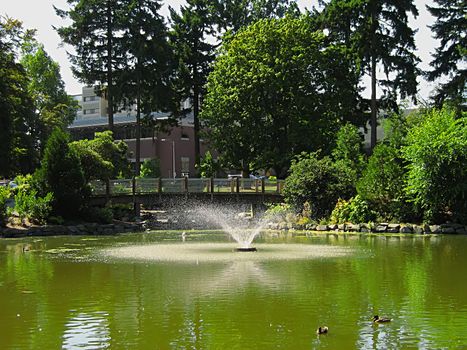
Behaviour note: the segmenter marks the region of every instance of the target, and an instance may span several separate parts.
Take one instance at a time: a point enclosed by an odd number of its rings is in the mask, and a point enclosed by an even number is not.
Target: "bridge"
[[[119,179],[106,181],[91,181],[91,188],[92,192],[91,205],[104,205],[110,201],[115,204],[141,204],[145,206],[162,205],[174,202],[191,202],[195,201],[210,202],[229,202],[241,204],[252,204],[277,203],[283,200],[282,192],[284,184],[283,180],[250,179],[238,178],[227,179],[222,178],[135,178],[131,179]]]

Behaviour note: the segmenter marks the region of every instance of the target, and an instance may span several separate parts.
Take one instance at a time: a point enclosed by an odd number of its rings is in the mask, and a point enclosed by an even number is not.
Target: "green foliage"
[[[18,215],[22,222],[26,219],[34,223],[40,224],[44,224],[47,220],[52,210],[52,206],[53,194],[49,192],[43,197],[38,196],[37,191],[33,190],[25,190],[24,188],[19,190],[15,196],[15,206],[14,210]]]
[[[237,33],[240,29],[260,20],[270,18],[281,18],[287,16],[299,16],[300,12],[296,0],[223,0],[214,2],[216,7],[215,11],[216,21],[219,27],[231,33]]]
[[[28,90],[28,77],[22,65],[17,61],[16,57],[24,32],[19,21],[0,16],[0,141],[0,177],[10,178],[13,174],[31,172],[38,160],[35,141],[37,132],[34,104]]]
[[[439,45],[433,55],[433,59],[430,64],[433,69],[426,74],[429,81],[433,81],[443,78],[444,82],[439,84],[433,97],[435,105],[439,108],[448,103],[452,105],[458,110],[465,109],[466,99],[467,94],[466,87],[466,79],[467,73],[465,69],[465,64],[467,53],[467,40],[465,35],[466,27],[466,5],[465,0],[434,0],[435,6],[427,6],[428,10],[436,19],[435,23],[430,26],[433,33],[434,38],[438,39]]]
[[[10,196],[10,192],[8,187],[4,186],[0,186],[0,226],[4,226],[6,222],[8,216],[7,213],[7,207],[6,203]]]
[[[329,215],[335,204],[339,198],[350,198],[354,192],[354,188],[352,184],[352,174],[349,173],[349,169],[338,162],[333,162],[328,156],[319,159],[317,153],[303,153],[294,159],[290,168],[290,173],[285,182],[284,195],[286,202],[292,206],[297,211],[301,209],[306,201],[311,205],[311,211],[315,219]]]
[[[352,57],[353,66],[357,71],[361,79],[368,73],[371,77],[371,147],[373,148],[376,144],[377,110],[382,107],[389,109],[398,110],[397,93],[403,100],[408,96],[414,97],[417,92],[417,76],[421,73],[417,66],[420,60],[414,53],[416,48],[414,39],[416,31],[409,26],[409,15],[418,16],[418,11],[413,0],[389,0],[383,1],[373,0],[359,1],[337,0],[324,0],[325,7],[319,18],[320,26],[329,29],[331,42],[345,44],[347,53]],[[377,77],[378,65],[382,66],[385,74],[384,78]],[[376,94],[377,84],[383,91],[383,96],[377,101]]]
[[[157,178],[161,176],[160,163],[159,159],[146,159],[142,164],[140,173],[140,177],[143,178]]]
[[[86,218],[86,220],[90,222],[94,222],[104,224],[108,224],[112,223],[114,217],[112,209],[109,207],[90,207],[83,210],[83,214]]]
[[[355,114],[356,74],[344,68],[347,58],[339,46],[327,44],[325,36],[315,29],[311,20],[305,16],[298,19],[289,17],[278,19],[261,20],[243,29],[237,34],[223,43],[208,80],[206,96],[201,117],[210,132],[206,135],[227,165],[245,170],[274,169],[278,177],[285,178],[291,157],[303,151],[322,149],[326,153],[330,152],[335,134],[339,127],[342,116]]]
[[[43,45],[37,42],[33,35],[28,35],[24,40],[22,44],[22,55],[21,62],[29,79],[28,90],[35,103],[38,124],[37,130],[40,146],[44,147],[47,139],[52,131],[56,127],[65,128],[74,121],[78,107],[78,103],[70,96],[66,93],[64,83],[60,74],[60,68],[57,62],[53,61],[44,49]]]
[[[410,130],[407,139],[407,145],[402,148],[402,154],[408,163],[407,192],[413,199],[414,203],[421,207],[426,221],[437,221],[441,215],[445,215],[450,212],[454,219],[465,222],[467,218],[467,170],[467,118],[465,114],[456,120],[455,111],[445,108],[440,110],[434,109],[426,113],[423,121]]]
[[[220,168],[218,163],[212,156],[210,152],[211,151],[207,151],[200,164],[200,173],[201,177],[207,178],[214,177],[216,173],[219,169]]]
[[[335,161],[341,163],[341,167],[347,167],[349,176],[353,177],[352,182],[355,187],[357,180],[361,174],[365,164],[365,160],[363,154],[363,139],[357,127],[351,124],[347,123],[339,129],[336,138],[336,145],[332,152],[332,156]]]
[[[364,200],[368,201],[375,210],[386,220],[397,219],[405,221],[411,217],[412,213],[411,206],[407,201],[407,197],[404,190],[406,177],[405,165],[400,150],[389,144],[381,143],[375,147],[362,176],[357,183],[357,192]]]
[[[293,210],[291,206],[289,204],[283,203],[280,203],[276,204],[271,204],[268,208],[265,213],[265,218],[268,220],[272,220],[277,222],[286,221],[286,217],[290,214],[293,214]]]
[[[86,202],[89,192],[79,158],[73,149],[69,147],[69,139],[67,134],[63,131],[59,129],[55,129],[52,133],[47,143],[44,153],[40,168],[35,172],[34,177],[35,188],[38,188],[40,195],[44,196],[49,192],[53,193],[52,210],[53,215],[63,216],[65,218],[71,218],[79,216],[81,209]]]
[[[354,223],[364,223],[369,222],[375,220],[377,213],[370,209],[369,203],[362,198],[358,195],[347,201],[339,198],[334,209],[333,210],[330,217],[330,223],[338,224],[343,223],[349,222]]]
[[[96,132],[94,139],[90,140],[85,139],[70,143],[70,147],[79,158],[83,169],[86,182],[97,179],[104,180],[115,178],[121,173],[126,177],[130,177],[130,167],[126,156],[127,152],[127,145],[122,141],[114,141],[111,130],[102,132]]]

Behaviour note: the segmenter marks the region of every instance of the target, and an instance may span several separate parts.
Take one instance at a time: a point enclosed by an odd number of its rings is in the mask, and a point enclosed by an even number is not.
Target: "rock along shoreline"
[[[33,226],[26,228],[20,228],[0,227],[0,238],[15,238],[41,236],[77,235],[114,235],[123,233],[138,232],[143,230],[142,225],[139,223],[117,222],[119,223],[106,224],[86,223],[75,225],[53,225]]]

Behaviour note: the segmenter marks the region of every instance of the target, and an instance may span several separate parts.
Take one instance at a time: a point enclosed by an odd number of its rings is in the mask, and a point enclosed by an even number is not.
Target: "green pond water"
[[[262,233],[255,241],[257,253],[238,253],[231,251],[236,246],[225,234],[217,232],[189,233],[183,242],[180,232],[154,232],[110,237],[56,237],[0,240],[0,349],[355,349],[467,349],[467,236],[395,236],[275,234]],[[371,318],[376,314],[392,317],[392,323],[373,324]],[[317,336],[315,329],[324,325],[329,327],[329,334]]]

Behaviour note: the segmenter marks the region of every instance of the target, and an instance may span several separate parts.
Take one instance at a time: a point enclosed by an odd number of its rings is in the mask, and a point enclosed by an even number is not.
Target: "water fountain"
[[[222,207],[205,206],[205,207],[194,209],[194,220],[200,220],[218,226],[232,238],[236,241],[238,245],[234,250],[238,252],[256,252],[257,248],[252,246],[253,241],[265,227],[266,222],[262,219],[255,219],[251,214],[244,211],[240,211],[238,207],[233,206],[228,208]]]

